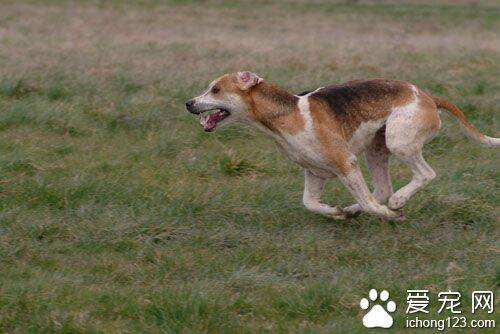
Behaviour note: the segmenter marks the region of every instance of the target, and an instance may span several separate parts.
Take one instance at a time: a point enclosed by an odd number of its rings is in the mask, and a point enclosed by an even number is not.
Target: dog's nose
[[[185,105],[186,105],[186,109],[191,112],[192,112],[193,104],[194,106],[194,101],[192,100],[188,100]]]

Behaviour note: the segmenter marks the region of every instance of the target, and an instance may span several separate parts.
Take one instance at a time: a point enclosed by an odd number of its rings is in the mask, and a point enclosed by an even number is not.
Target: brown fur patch
[[[309,101],[310,112],[313,124],[314,132],[320,144],[322,153],[326,160],[334,166],[337,171],[344,175],[348,174],[350,170],[349,161],[349,154],[346,141],[342,133],[342,126],[336,119],[332,118],[328,109],[325,104],[320,101],[310,98]]]
[[[436,133],[440,129],[441,123],[436,105],[433,100],[429,95],[422,91],[420,91],[418,105],[420,110],[419,114],[426,127],[430,133]]]
[[[342,126],[342,133],[345,139],[349,140],[354,132],[362,122],[386,117],[390,112],[393,107],[397,107],[411,102],[414,97],[414,93],[410,85],[399,81],[378,79],[363,81],[352,81],[344,84],[328,86],[310,95],[310,99],[322,104],[325,109],[329,111],[327,114]]]
[[[236,79],[235,74],[225,74],[216,80],[216,84],[220,89],[223,92],[235,93],[241,96],[245,96],[247,94],[239,88],[236,84]]]
[[[284,133],[293,135],[303,130],[305,124],[297,105],[298,101],[297,97],[270,84],[263,82],[251,89],[249,93],[252,103],[252,116],[262,124],[271,130],[279,134]]]

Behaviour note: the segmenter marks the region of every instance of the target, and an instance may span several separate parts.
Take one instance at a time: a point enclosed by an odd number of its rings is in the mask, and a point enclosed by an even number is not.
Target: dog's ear
[[[243,72],[238,72],[236,76],[236,84],[240,89],[245,91],[249,89],[255,85],[262,82],[264,80],[263,79],[259,77],[259,76],[252,72],[246,71],[241,71]]]

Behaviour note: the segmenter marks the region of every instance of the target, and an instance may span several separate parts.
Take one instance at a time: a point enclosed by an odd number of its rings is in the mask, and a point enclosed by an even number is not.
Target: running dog
[[[443,99],[431,96],[412,84],[393,80],[377,79],[351,82],[319,88],[314,91],[295,95],[266,82],[254,73],[245,71],[225,75],[212,82],[204,93],[188,101],[185,106],[190,113],[199,114],[209,111],[215,111],[199,118],[206,132],[214,131],[216,127],[235,121],[246,123],[255,126],[274,139],[282,152],[305,169],[305,183],[302,203],[311,211],[337,219],[344,219],[355,215],[362,211],[387,219],[400,220],[405,218],[400,210],[414,193],[435,178],[436,174],[422,156],[422,147],[437,134],[441,125],[438,109],[444,109],[457,119],[466,135],[473,140],[486,146],[495,147],[500,145],[500,139],[486,136],[477,130],[457,107]],[[321,202],[320,197],[326,180],[337,176],[358,203],[345,208],[333,207]],[[391,153],[410,167],[413,177],[409,183],[394,193],[389,173],[389,158]],[[361,172],[357,156],[364,152],[373,181],[374,191],[370,192]]]

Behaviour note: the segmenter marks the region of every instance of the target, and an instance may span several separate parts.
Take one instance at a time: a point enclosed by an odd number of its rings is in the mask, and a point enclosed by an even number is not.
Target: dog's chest
[[[316,166],[322,165],[324,160],[319,147],[318,142],[313,133],[305,130],[297,134],[291,135],[284,135],[282,140],[278,140],[278,145],[285,155],[295,162],[304,167],[318,165]]]
[[[299,111],[304,123],[304,128],[300,131],[292,134],[288,133],[284,133],[276,139],[279,148],[288,158],[305,168],[309,168],[313,167],[320,168],[325,165],[324,162],[324,158],[321,152],[321,148],[318,140],[315,136],[312,119],[310,113],[308,96],[306,95],[300,97],[298,103]]]

